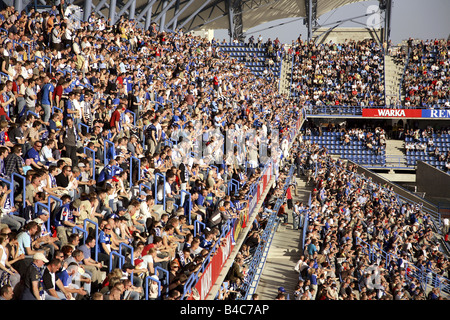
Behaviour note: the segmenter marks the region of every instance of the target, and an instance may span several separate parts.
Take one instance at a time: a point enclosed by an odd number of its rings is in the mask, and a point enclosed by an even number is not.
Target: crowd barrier
[[[243,210],[244,213],[238,218],[228,220],[222,229],[220,238],[225,240],[222,246],[219,241],[213,247],[205,259],[200,270],[189,277],[185,285],[182,299],[191,300],[205,300],[222,271],[225,264],[230,256],[238,238],[242,231],[247,225],[252,216],[257,213],[255,212],[256,205],[263,194],[269,187],[269,181],[271,181],[273,170],[272,160],[269,160],[266,164],[259,179],[250,187],[251,192],[245,197],[248,199],[247,210]],[[198,232],[196,227],[196,233]]]
[[[427,268],[418,268],[412,263],[405,260],[404,263],[406,272],[406,276],[405,278],[408,283],[414,278],[418,280],[423,290],[426,291],[430,288],[439,288],[441,292],[448,296],[450,293],[450,280]],[[371,263],[376,263],[388,270],[392,269],[393,264],[397,264],[400,257],[395,254],[386,252],[378,247],[372,246],[358,237],[356,243],[368,257]]]

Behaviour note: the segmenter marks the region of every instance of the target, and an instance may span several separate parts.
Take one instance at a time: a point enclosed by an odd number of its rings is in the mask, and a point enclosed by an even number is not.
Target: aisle
[[[284,287],[291,298],[298,279],[298,273],[293,269],[301,254],[301,230],[293,230],[292,225],[292,211],[288,211],[289,217],[287,226],[279,225],[278,229],[274,236],[267,258],[256,292],[259,296],[261,300],[274,300],[277,295],[277,291],[279,287]],[[297,195],[293,194],[293,203],[298,200],[308,204],[309,195],[311,187],[306,185],[306,180],[302,178],[296,178],[297,184]]]

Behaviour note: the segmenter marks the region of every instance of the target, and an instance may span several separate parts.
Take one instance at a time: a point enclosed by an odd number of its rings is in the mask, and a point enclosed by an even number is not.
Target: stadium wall
[[[419,192],[426,192],[426,195],[430,197],[436,197],[449,198],[450,179],[450,175],[422,161],[417,161],[416,178],[416,184]]]
[[[376,30],[368,28],[335,28],[331,30],[328,28],[320,28],[315,31],[316,36],[315,38],[319,37],[317,43],[327,43],[331,41],[335,43],[343,43],[350,40],[361,41],[367,39],[378,41],[379,36],[380,39],[382,35],[381,29]],[[378,33],[378,38],[377,34]]]

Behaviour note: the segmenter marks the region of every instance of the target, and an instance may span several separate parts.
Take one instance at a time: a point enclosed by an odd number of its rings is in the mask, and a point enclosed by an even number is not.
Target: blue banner
[[[450,109],[436,109],[438,110],[430,109],[426,109],[422,110],[422,118],[450,118]]]

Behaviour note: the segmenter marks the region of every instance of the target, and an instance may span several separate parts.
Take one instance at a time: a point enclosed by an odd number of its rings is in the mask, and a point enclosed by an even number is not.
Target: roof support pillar
[[[109,24],[110,26],[114,25],[115,21],[116,9],[117,0],[110,0],[109,9]]]
[[[135,18],[136,1],[137,0],[133,0],[130,6],[129,15],[129,19],[132,20]]]
[[[178,18],[192,3],[196,0],[191,0],[179,10],[177,10],[175,14],[171,20],[167,23],[167,27],[168,26],[172,25],[172,29],[175,31],[176,28],[178,23]],[[177,3],[179,3],[178,1]]]
[[[198,14],[201,10],[208,5],[211,0],[206,0],[197,10],[190,15],[187,19],[183,20],[179,27],[180,29],[182,28]]]

